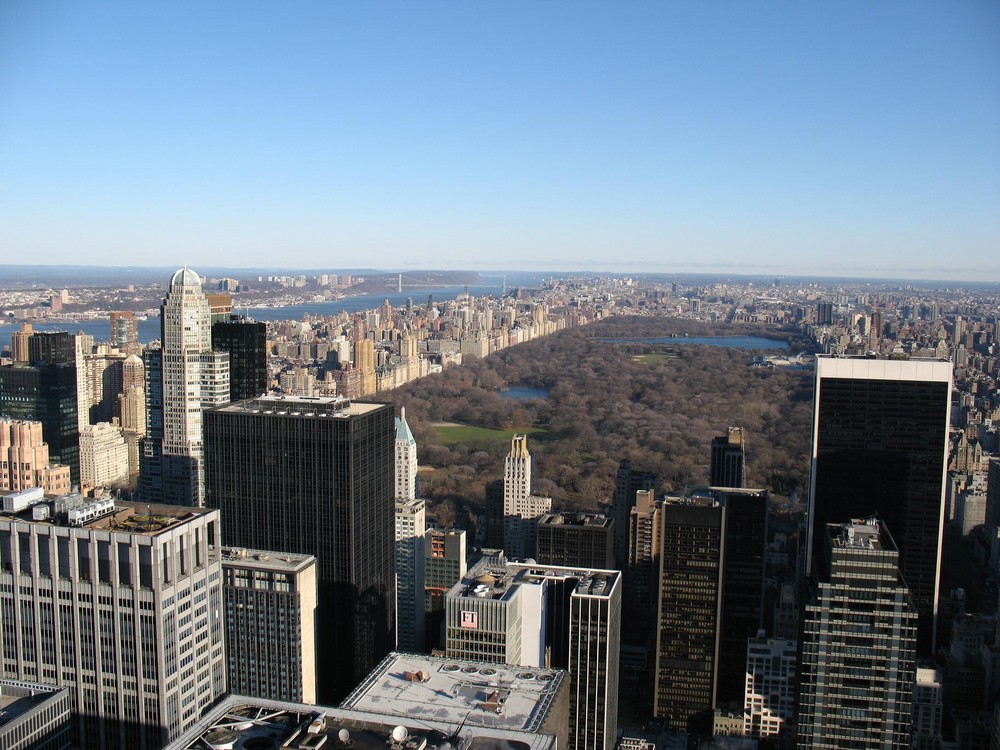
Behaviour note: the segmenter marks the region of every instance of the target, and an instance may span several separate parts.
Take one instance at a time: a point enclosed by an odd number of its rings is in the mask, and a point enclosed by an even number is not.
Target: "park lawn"
[[[678,359],[678,355],[671,353],[652,353],[633,356],[633,361],[643,364],[650,364]]]
[[[536,427],[521,429],[515,429],[503,430],[456,424],[433,425],[432,428],[436,444],[441,445],[466,444],[476,442],[509,442],[514,435],[521,434],[537,437],[542,437],[549,431],[544,428]]]

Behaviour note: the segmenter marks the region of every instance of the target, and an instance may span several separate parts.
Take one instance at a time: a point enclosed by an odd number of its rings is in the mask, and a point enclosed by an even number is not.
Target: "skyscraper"
[[[661,511],[661,540],[657,642],[655,652],[654,716],[667,719],[672,728],[696,731],[708,729],[716,700],[723,579],[723,559],[726,531],[726,509],[711,498],[666,498]]]
[[[336,703],[390,651],[395,642],[393,466],[394,414],[391,405],[351,402],[345,399],[272,396],[240,402],[205,412],[206,505],[223,511],[223,539],[226,545],[314,555],[318,558],[318,676],[317,698],[322,703]]]
[[[628,554],[628,534],[630,513],[636,502],[636,492],[643,490],[651,490],[655,492],[658,482],[658,475],[653,472],[636,470],[628,459],[621,461],[618,468],[612,506],[612,511],[615,522],[614,543],[615,567],[620,570],[626,569]]]
[[[233,693],[274,700],[316,703],[316,670],[315,647],[317,634],[315,619],[317,600],[316,557],[238,548],[223,549],[222,565],[224,612],[229,691]]]
[[[726,435],[713,438],[711,445],[710,485],[717,487],[745,488],[745,439],[743,429],[739,427],[729,427]]]
[[[111,344],[124,352],[133,353],[138,347],[139,341],[138,336],[137,323],[134,313],[130,311],[110,312],[109,320]]]
[[[511,558],[525,558],[535,556],[537,526],[536,519],[551,509],[551,498],[538,496],[532,493],[532,460],[527,448],[527,435],[515,435],[511,442],[511,451],[505,459],[504,468],[503,502],[504,522],[504,549]]]
[[[267,365],[267,323],[253,321],[231,314],[227,320],[213,323],[211,329],[211,341],[213,349],[229,353],[229,377],[230,391],[227,401],[232,402],[261,396],[269,390],[270,377]]]
[[[417,472],[418,465],[416,443],[405,417],[405,407],[401,407],[400,414],[395,421],[396,428],[395,447],[395,500],[411,500],[416,498]]]
[[[550,666],[568,670],[570,683],[568,747],[574,750],[610,750],[615,746],[618,708],[618,661],[621,615],[621,576],[620,571],[508,563],[501,558],[485,558],[447,593],[447,655],[492,663],[518,664],[527,667]]]
[[[162,464],[163,500],[174,504],[200,506],[204,500],[204,489],[202,415],[204,409],[227,403],[229,394],[228,354],[212,351],[210,306],[202,288],[201,278],[193,271],[185,268],[175,272],[170,281],[168,294],[161,307],[162,350]]]
[[[34,487],[41,487],[46,494],[64,494],[70,492],[70,467],[50,464],[48,445],[43,441],[43,425],[37,421],[11,420],[0,418],[0,492],[15,492]]]
[[[65,364],[49,364],[0,366],[0,414],[15,419],[39,421],[42,425],[43,437],[49,448],[50,462],[68,465],[72,482],[79,482],[79,436],[77,374],[75,364]]]
[[[862,518],[878,514],[899,544],[899,564],[919,616],[918,651],[931,654],[938,603],[950,408],[951,362],[933,360],[893,360],[820,356],[816,363],[807,564],[810,571],[816,553],[822,549],[826,523],[839,523],[845,518]]]
[[[425,644],[428,651],[444,646],[443,628],[446,593],[465,576],[467,568],[466,531],[461,529],[442,529],[433,528],[425,530],[424,539],[424,596],[425,618]]]
[[[112,502],[112,498],[92,499],[69,495],[0,513],[0,612],[3,625],[0,652],[4,679],[42,679],[71,688],[75,747],[155,750],[197,721],[203,709],[227,692],[221,610],[219,512],[170,506]]]
[[[899,554],[885,524],[875,519],[824,526],[824,550],[815,563],[815,584],[811,601],[806,605],[801,650],[798,729],[798,747],[816,748],[873,747],[902,750],[910,747],[911,703],[915,672],[916,615],[911,607],[908,590],[900,575]]]
[[[563,512],[543,514],[537,521],[537,547],[535,557],[539,564],[598,569],[613,569],[613,520],[604,514]]]
[[[423,650],[425,641],[424,589],[424,535],[426,531],[426,503],[421,499],[405,500],[397,497],[395,501],[395,556],[396,588],[397,650],[408,652],[418,652]]]

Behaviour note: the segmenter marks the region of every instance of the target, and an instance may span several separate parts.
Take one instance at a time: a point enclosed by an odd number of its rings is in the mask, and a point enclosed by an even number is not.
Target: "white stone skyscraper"
[[[400,414],[395,421],[396,430],[395,445],[395,500],[400,501],[412,500],[416,498],[417,464],[416,442],[405,419],[405,407],[401,407]]]
[[[532,495],[531,455],[527,450],[527,435],[516,435],[512,438],[510,454],[505,458],[503,488],[503,502],[504,548],[508,556],[515,558],[534,557],[537,535],[537,519],[551,510],[551,498]]]
[[[417,461],[416,442],[405,419],[405,408],[401,408],[399,416],[395,418],[395,545],[397,648],[402,651],[415,652],[423,650],[425,637],[424,616],[424,535],[426,531],[426,501],[416,498]]]
[[[504,466],[504,515],[518,514],[524,503],[531,494],[531,456],[527,448],[527,435],[515,435],[511,442],[511,451],[505,459]]]
[[[170,281],[169,292],[161,308],[162,344],[162,380],[163,424],[162,451],[163,499],[174,504],[201,506],[204,500],[202,413],[204,409],[228,404],[229,384],[228,353],[212,351],[210,306],[203,291],[200,277],[192,270],[186,268],[176,271]]]

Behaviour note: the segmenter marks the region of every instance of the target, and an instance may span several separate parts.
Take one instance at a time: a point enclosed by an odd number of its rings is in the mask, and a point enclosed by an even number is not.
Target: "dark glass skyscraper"
[[[77,385],[77,370],[73,364],[42,364],[31,366],[18,364],[0,367],[0,415],[17,419],[36,420],[42,423],[43,437],[49,448],[49,458],[52,463],[66,464],[70,467],[71,479],[74,483],[79,481],[79,441]]]
[[[315,555],[318,559],[317,663],[319,703],[337,704],[394,646],[394,463],[395,417],[393,406],[326,398],[265,397],[208,410],[204,416],[206,487],[206,506],[222,510],[224,545]]]
[[[229,352],[230,382],[230,401],[233,402],[258,397],[267,392],[270,380],[267,365],[266,323],[247,320],[231,314],[229,320],[213,323],[211,331],[212,349]]]
[[[812,450],[808,566],[811,571],[815,555],[822,547],[826,524],[877,515],[891,531],[898,544],[900,568],[919,616],[918,653],[930,655],[933,647],[938,602],[952,368],[951,362],[934,360],[893,360],[821,356],[817,358]]]
[[[718,487],[745,488],[745,443],[743,430],[739,427],[730,427],[725,435],[713,439],[711,445],[710,484]]]

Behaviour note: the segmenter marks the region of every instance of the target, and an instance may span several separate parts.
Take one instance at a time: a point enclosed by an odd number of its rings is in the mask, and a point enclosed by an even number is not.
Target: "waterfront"
[[[387,298],[393,307],[405,306],[411,299],[415,307],[427,305],[429,295],[434,303],[453,300],[466,291],[474,297],[500,296],[504,289],[499,285],[460,285],[422,290],[417,292],[396,292],[359,295],[330,301],[313,302],[279,307],[256,307],[244,308],[238,305],[238,298],[234,300],[234,312],[244,314],[257,321],[301,320],[307,317],[322,317],[338,315],[342,312],[354,313],[381,307]],[[35,331],[67,331],[73,333],[81,332],[93,336],[96,341],[108,341],[110,334],[110,324],[108,318],[77,321],[62,321],[39,323],[31,323]],[[159,316],[150,316],[146,319],[136,321],[140,342],[145,343],[161,338]],[[0,338],[9,339],[11,332],[19,329],[19,325],[0,325]]]

